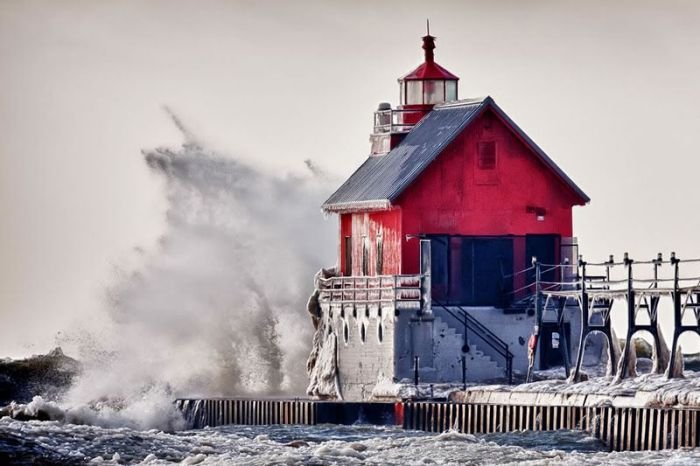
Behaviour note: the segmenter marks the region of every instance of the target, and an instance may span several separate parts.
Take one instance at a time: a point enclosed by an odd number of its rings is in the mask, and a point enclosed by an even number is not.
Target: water
[[[700,464],[700,449],[653,452],[607,452],[600,442],[578,431],[526,432],[477,436],[449,432],[441,434],[407,431],[393,427],[363,426],[227,426],[167,433],[156,430],[143,431],[126,428],[104,428],[88,425],[69,425],[56,422],[19,422],[5,418],[0,421],[0,464],[84,464],[88,462],[110,464],[147,464],[258,465],[281,464],[290,465],[361,464],[388,465],[461,464],[484,465],[568,465],[587,464],[610,465],[683,465]],[[298,449],[288,445],[291,441],[301,445]]]

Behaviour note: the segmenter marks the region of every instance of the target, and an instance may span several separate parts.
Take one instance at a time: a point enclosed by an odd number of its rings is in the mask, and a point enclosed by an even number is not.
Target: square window
[[[487,141],[478,143],[477,165],[479,169],[488,170],[492,170],[496,168],[496,145],[495,141]]]

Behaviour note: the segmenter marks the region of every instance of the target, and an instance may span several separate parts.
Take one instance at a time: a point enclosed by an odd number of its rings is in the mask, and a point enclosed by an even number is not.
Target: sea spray
[[[316,270],[335,261],[335,223],[324,219],[318,208],[333,184],[317,167],[307,162],[308,175],[275,177],[235,159],[206,149],[172,114],[186,141],[180,149],[160,148],[143,152],[147,166],[163,179],[167,201],[166,230],[154,249],[134,249],[140,265],[130,272],[122,271],[119,279],[108,291],[108,320],[96,330],[76,329],[63,339],[77,338],[82,346],[83,375],[62,402],[71,406],[89,405],[101,412],[112,407],[96,406],[93,400],[118,400],[125,411],[130,406],[160,396],[170,402],[177,396],[230,396],[250,394],[303,394],[307,383],[305,365],[314,331],[305,304],[313,285],[312,278]],[[138,420],[125,424],[146,427],[147,422]],[[153,426],[162,428],[162,421]]]

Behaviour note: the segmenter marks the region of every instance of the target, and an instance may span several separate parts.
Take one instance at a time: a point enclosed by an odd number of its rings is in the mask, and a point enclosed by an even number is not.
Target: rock
[[[358,443],[353,443],[349,445],[349,449],[350,448],[356,451],[361,452],[365,451],[368,447],[366,445]]]
[[[38,355],[19,360],[4,359],[0,361],[0,406],[13,401],[28,403],[34,395],[40,395],[46,398],[56,398],[66,391],[72,384],[74,379],[80,372],[82,368],[78,361],[65,355],[60,348],[56,348],[45,355]]]
[[[636,354],[638,358],[646,358],[651,359],[653,350],[652,346],[649,342],[644,339],[640,338],[634,338],[633,342],[635,349]]]
[[[635,349],[635,353],[638,358],[643,358],[652,359],[653,348],[651,343],[646,340],[642,338],[637,337],[632,339],[633,344]],[[624,352],[626,344],[626,339],[623,338],[619,340],[621,351]]]
[[[284,445],[288,447],[295,448],[308,447],[309,445],[306,441],[302,440],[295,440],[288,443]]]

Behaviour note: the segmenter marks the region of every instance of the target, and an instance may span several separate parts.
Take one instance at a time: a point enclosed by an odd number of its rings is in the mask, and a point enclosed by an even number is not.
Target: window
[[[345,343],[347,344],[349,340],[349,328],[347,322],[344,321],[343,326],[343,338]]]
[[[383,326],[381,322],[381,320],[378,325],[378,339],[379,343],[382,343],[383,341]]]
[[[361,325],[360,331],[360,335],[362,343],[364,343],[366,340],[366,329],[364,321]]]
[[[449,81],[445,81],[445,101],[453,101],[457,100],[457,81],[451,80],[447,80]]]
[[[376,246],[377,250],[376,263],[376,275],[383,275],[383,238],[381,234],[376,237]]]
[[[496,145],[495,141],[479,142],[478,147],[477,162],[478,168],[484,170],[492,170],[496,168]]]
[[[444,81],[440,80],[428,80],[424,82],[424,97],[423,102],[426,104],[435,104],[440,103],[445,101],[445,94]]]
[[[352,276],[352,239],[349,235],[344,238],[344,269],[343,274],[346,276]]]
[[[362,241],[362,275],[367,276],[369,273],[369,240],[367,236],[363,234]]]
[[[406,104],[410,105],[421,104],[423,103],[423,81],[406,81]]]

